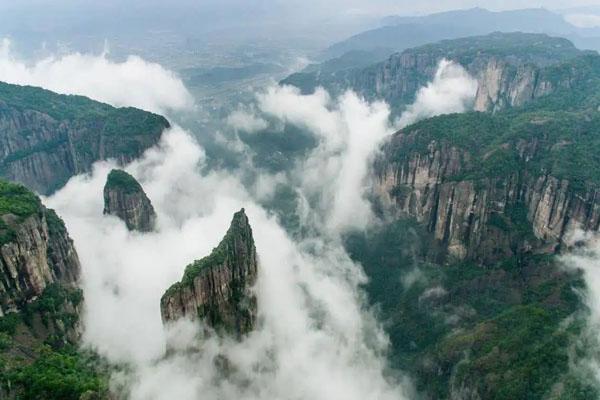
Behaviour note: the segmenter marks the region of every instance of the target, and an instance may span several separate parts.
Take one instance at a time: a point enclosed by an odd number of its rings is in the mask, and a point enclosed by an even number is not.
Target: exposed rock
[[[414,102],[417,91],[433,79],[440,61],[445,58],[462,66],[479,82],[474,107],[478,111],[497,111],[510,107],[520,106],[530,101],[553,92],[558,87],[568,87],[574,83],[572,72],[555,66],[585,54],[578,50],[568,40],[539,34],[511,33],[494,33],[489,35],[444,41],[411,49],[393,55],[387,60],[365,68],[340,71],[330,75],[324,74],[308,78],[305,73],[293,75],[282,82],[298,86],[305,92],[310,92],[320,85],[336,94],[351,89],[370,100],[383,99],[396,110],[401,110],[406,106]],[[311,86],[305,88],[308,81]]]
[[[171,322],[183,317],[195,319],[204,319],[207,323],[218,331],[223,331],[238,337],[252,330],[255,324],[257,309],[256,299],[251,289],[257,279],[257,256],[251,229],[244,209],[234,214],[231,225],[222,241],[209,256],[187,266],[182,281],[175,284],[161,298],[161,310],[162,318],[165,323]]]
[[[516,166],[514,172],[507,175],[479,179],[461,178],[463,174],[475,167],[470,153],[457,147],[431,141],[426,153],[402,151],[413,143],[418,133],[398,132],[385,147],[384,154],[376,163],[377,182],[375,188],[384,210],[395,217],[406,216],[415,218],[427,226],[437,242],[443,246],[449,255],[459,259],[473,259],[485,263],[491,263],[525,251],[554,252],[567,241],[567,233],[579,228],[596,232],[600,227],[600,193],[592,187],[582,190],[576,190],[567,179],[560,180],[541,171],[538,175],[525,171]],[[532,152],[539,151],[535,143],[519,143],[522,159],[533,157]]]
[[[117,108],[82,97],[60,95],[38,88],[5,84],[0,82],[0,176],[10,180],[19,182],[42,194],[48,194],[61,187],[72,176],[89,171],[95,161],[112,158],[121,163],[126,163],[138,157],[147,149],[157,143],[164,129],[170,126],[167,120],[160,116],[132,108]]]
[[[113,169],[109,174],[104,189],[104,214],[108,214],[116,216],[124,221],[129,230],[134,230],[142,232],[150,232],[155,228],[156,215],[150,200],[145,193],[142,187],[136,179],[125,171]]]
[[[37,197],[21,186],[0,180],[0,310],[2,314],[21,310],[24,305],[38,298],[52,284],[76,288],[80,273],[80,263],[75,249],[62,221],[53,210],[45,208]]]

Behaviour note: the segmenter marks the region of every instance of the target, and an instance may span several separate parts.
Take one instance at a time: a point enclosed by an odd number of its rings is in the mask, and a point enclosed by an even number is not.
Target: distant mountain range
[[[600,28],[579,28],[566,21],[563,15],[540,8],[496,12],[480,8],[450,11],[423,16],[406,17],[402,16],[390,16],[383,19],[381,27],[359,33],[343,41],[331,45],[320,56],[321,60],[347,58],[346,53],[361,51],[363,63],[371,58],[373,62],[381,61],[383,54],[389,55],[413,47],[446,39],[452,39],[469,36],[489,34],[495,32],[511,32],[544,33],[568,38],[580,49],[600,50]],[[320,68],[311,65],[313,71]]]
[[[415,95],[419,89],[433,79],[440,61],[445,58],[461,65],[478,81],[478,91],[475,101],[475,108],[479,111],[492,111],[522,105],[535,98],[549,93],[560,86],[560,82],[546,82],[545,77],[551,80],[555,77],[543,72],[545,68],[589,53],[578,49],[567,39],[532,33],[495,33],[487,35],[470,37],[452,40],[446,40],[409,49],[391,56],[386,60],[364,67],[350,68],[338,71],[326,70],[317,70],[293,74],[281,82],[298,87],[305,93],[310,93],[320,86],[326,89],[335,95],[351,89],[367,99],[372,100],[383,99],[396,111],[401,111],[415,100]]]

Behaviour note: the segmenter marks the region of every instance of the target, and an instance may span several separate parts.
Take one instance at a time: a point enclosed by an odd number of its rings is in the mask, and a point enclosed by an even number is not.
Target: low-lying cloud
[[[477,92],[478,84],[476,80],[460,65],[446,59],[442,59],[439,63],[434,79],[424,87],[417,92],[415,102],[406,109],[399,119],[397,123],[401,128],[422,119],[438,115],[445,114],[463,112],[471,108]]]
[[[165,134],[160,146],[147,152],[143,158],[126,167],[141,182],[156,208],[159,225],[157,232],[148,234],[131,233],[117,218],[102,215],[102,188],[111,163],[98,163],[90,176],[77,176],[46,202],[64,218],[78,250],[83,265],[83,285],[86,301],[84,341],[113,362],[124,362],[132,366],[131,372],[116,374],[112,384],[123,385],[131,399],[239,399],[323,399],[406,398],[403,383],[386,378],[385,350],[388,342],[374,318],[365,308],[364,300],[358,287],[365,279],[360,266],[353,263],[338,242],[314,237],[295,243],[264,209],[257,205],[236,178],[220,172],[199,174],[205,156],[190,135],[176,127]],[[165,290],[182,276],[185,266],[194,259],[207,255],[225,233],[233,212],[245,206],[253,229],[260,260],[260,273],[256,290],[259,303],[260,327],[241,343],[215,337],[198,339],[196,330],[178,336],[178,348],[197,349],[164,357],[167,335],[160,320],[159,301]],[[214,363],[218,356],[225,356],[230,364],[230,374],[224,377]]]
[[[352,92],[348,92],[334,101],[322,88],[310,95],[302,95],[296,88],[286,86],[271,88],[264,93],[258,96],[259,109],[270,117],[308,129],[319,139],[319,145],[305,159],[300,161],[293,172],[291,177],[304,198],[316,209],[319,222],[327,231],[339,233],[351,229],[363,229],[372,218],[371,204],[366,200],[365,193],[368,183],[368,175],[370,162],[382,140],[393,132],[389,119],[390,112],[388,106],[380,102],[369,104]]]
[[[172,72],[155,63],[148,62],[137,56],[131,56],[122,62],[111,61],[105,53],[99,55],[75,53],[61,56],[49,56],[30,63],[20,58],[12,51],[11,42],[5,38],[0,44],[0,81],[22,85],[39,86],[63,94],[81,95],[119,107],[124,106],[131,106],[158,113],[189,109],[193,104],[192,97],[178,77]]]
[[[352,229],[363,229],[373,218],[367,195],[371,162],[381,142],[394,131],[386,103],[368,103],[350,91],[334,100],[322,89],[309,96],[289,87],[272,87],[258,96],[255,107],[231,116],[228,123],[236,129],[259,130],[268,122],[293,124],[313,132],[319,144],[285,173],[261,176],[256,182],[259,199],[249,192],[237,175],[222,170],[205,171],[205,153],[188,132],[176,126],[165,133],[159,145],[147,151],[142,158],[125,167],[138,178],[154,204],[158,217],[158,231],[146,234],[129,232],[119,219],[103,215],[102,190],[107,174],[114,165],[111,161],[96,163],[90,175],[73,177],[68,184],[45,202],[64,218],[82,261],[82,283],[86,300],[84,343],[113,362],[128,364],[130,368],[114,374],[111,384],[132,399],[311,399],[403,399],[410,395],[410,385],[396,373],[391,375],[386,365],[387,337],[369,309],[360,287],[366,280],[361,266],[352,261],[341,244],[341,234]],[[159,304],[163,292],[181,278],[187,264],[210,253],[225,233],[234,212],[245,207],[255,236],[260,265],[259,277],[256,287],[260,322],[257,329],[240,342],[214,336],[204,337],[197,323],[181,322],[168,331],[162,326]],[[414,119],[455,110],[473,89],[461,70],[443,62],[433,82],[420,91],[410,117]],[[269,195],[264,182],[289,184],[299,195],[302,204],[297,210],[302,224],[312,227],[304,237],[292,239],[269,212],[258,204],[260,197]],[[18,67],[44,87],[67,85],[65,71],[94,63],[128,71],[130,60],[118,67],[106,59],[82,62],[80,54],[46,61],[50,66]],[[96,84],[107,70],[100,66],[86,90],[93,99],[106,95]],[[114,74],[115,86],[129,89],[130,74]],[[151,101],[153,107],[177,109],[177,99]],[[143,85],[134,85],[132,91],[140,90],[148,102],[157,94]],[[449,108],[438,104],[452,94],[462,99]],[[176,349],[186,349],[166,356],[167,339]],[[215,366],[224,358],[228,360],[227,374]],[[130,105],[136,101],[135,97],[120,99]],[[1,65],[21,65],[12,61]],[[453,87],[449,82],[467,86]]]
[[[233,112],[228,116],[226,121],[228,125],[238,131],[244,131],[250,133],[254,133],[265,129],[268,127],[268,123],[263,118],[256,116],[254,112],[240,109]]]

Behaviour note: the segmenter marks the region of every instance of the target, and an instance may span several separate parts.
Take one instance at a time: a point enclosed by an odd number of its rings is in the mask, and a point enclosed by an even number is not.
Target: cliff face
[[[73,175],[89,171],[95,161],[112,158],[121,163],[126,163],[141,155],[143,151],[157,143],[163,131],[170,124],[162,117],[154,114],[131,108],[116,108],[81,97],[59,95],[42,89],[0,83],[0,176],[13,181],[19,182],[40,193],[48,194],[59,188]]]
[[[0,181],[0,247],[0,310],[3,315],[8,312],[19,311],[25,304],[34,300],[44,293],[45,289],[54,283],[73,288],[76,287],[80,273],[80,265],[76,251],[61,219],[51,210],[45,208],[35,196],[22,187]]]
[[[507,33],[495,33],[490,35],[445,41],[408,50],[391,56],[388,60],[366,68],[350,70],[310,77],[300,74],[290,76],[283,83],[295,85],[308,92],[320,85],[337,94],[350,88],[368,99],[383,99],[395,109],[401,110],[407,105],[412,103],[418,90],[432,80],[440,61],[445,58],[463,66],[478,82],[478,89],[474,106],[476,111],[498,111],[505,108],[518,106],[553,92],[559,86],[568,87],[573,81],[567,70],[559,74],[546,72],[549,70],[555,73],[556,65],[582,55],[569,41],[537,34]]]
[[[171,322],[183,317],[203,319],[218,331],[224,331],[239,337],[253,329],[256,319],[257,308],[256,299],[251,289],[256,280],[258,267],[256,251],[250,225],[243,209],[234,215],[231,225],[222,241],[208,257],[195,262],[187,267],[182,281],[175,284],[161,298],[161,312],[164,323]]]
[[[548,151],[534,139],[530,141],[520,140],[513,144],[517,155],[512,171],[506,173],[499,171],[491,176],[481,177],[469,176],[472,170],[483,167],[472,153],[457,146],[431,141],[424,152],[403,151],[414,144],[418,132],[398,132],[385,147],[383,155],[377,162],[375,188],[384,210],[396,217],[403,216],[413,217],[427,226],[435,239],[449,255],[459,259],[474,259],[486,263],[492,263],[523,252],[554,252],[569,239],[568,234],[577,228],[596,232],[600,227],[600,192],[592,185],[582,188],[576,186],[567,179],[560,179],[542,170],[536,173],[518,166],[535,158],[538,152]],[[506,143],[501,146],[506,149],[513,145]]]
[[[129,230],[136,230],[142,232],[149,232],[154,229],[156,220],[156,215],[153,207],[140,184],[130,175],[124,171],[120,170],[113,170],[109,173],[104,190],[104,214],[108,214],[117,216],[125,222]]]

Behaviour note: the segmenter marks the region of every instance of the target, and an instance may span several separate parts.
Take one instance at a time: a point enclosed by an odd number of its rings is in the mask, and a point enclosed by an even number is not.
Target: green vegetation
[[[470,158],[462,160],[463,171],[449,179],[458,180],[478,180],[494,178],[505,178],[517,173],[533,176],[551,175],[559,179],[567,179],[574,190],[583,191],[587,188],[600,186],[600,157],[596,151],[600,145],[600,57],[593,57],[597,76],[587,82],[585,92],[577,91],[580,96],[576,102],[571,93],[574,89],[562,90],[532,103],[525,108],[508,110],[494,114],[472,112],[468,113],[447,115],[427,119],[405,128],[404,132],[410,139],[390,149],[391,161],[401,161],[412,153],[429,153],[428,145],[434,141],[438,147],[449,146],[463,150]]]
[[[118,169],[112,169],[108,175],[106,184],[105,189],[116,189],[124,191],[126,193],[136,193],[143,192],[142,188],[138,181],[132,176],[126,172],[122,170]]]
[[[474,36],[457,39],[446,40],[408,50],[406,52],[434,54],[466,64],[471,62],[477,57],[482,55],[504,58],[509,57],[515,59],[517,58],[523,62],[544,64],[569,60],[582,54],[568,39],[548,36],[544,34],[524,33],[517,32],[507,33],[498,32],[482,36]]]
[[[39,178],[39,182],[29,182],[36,190],[48,194],[65,183],[75,172],[89,169],[92,163],[102,158],[114,158],[120,161],[128,160],[139,155],[158,141],[163,130],[169,126],[168,121],[162,116],[130,107],[117,108],[81,96],[61,95],[36,87],[13,85],[0,82],[0,109],[20,122],[1,133],[13,144],[11,151],[0,158],[0,175],[15,177],[11,167],[14,163],[38,153],[53,153],[64,158],[63,166],[59,166],[51,178]],[[40,132],[40,124],[45,128]],[[28,177],[36,181],[37,177]]]
[[[83,300],[83,293],[81,289],[75,288],[68,288],[56,283],[48,286],[36,301],[25,305],[22,312],[22,316],[25,322],[31,325],[32,321],[35,316],[40,316],[43,323],[47,327],[58,322],[62,325],[63,329],[69,330],[74,329],[78,320],[78,315],[71,307],[78,307]]]
[[[588,382],[570,373],[570,362],[583,353],[581,338],[585,323],[585,310],[575,290],[583,286],[581,274],[567,272],[560,268],[551,256],[522,255],[485,267],[469,262],[442,265],[420,261],[437,257],[435,245],[423,226],[412,220],[399,220],[364,234],[353,234],[346,239],[346,247],[354,260],[361,262],[369,279],[365,287],[371,303],[376,305],[391,342],[390,357],[393,366],[407,372],[412,376],[418,390],[427,398],[449,399],[451,391],[464,387],[475,390],[485,399],[540,399],[548,397],[556,384],[562,385],[573,399],[595,398],[600,392]],[[514,210],[517,216],[522,210]]]
[[[289,124],[285,124],[281,131],[277,131],[270,129],[253,133],[238,132],[238,137],[254,151],[253,162],[255,166],[266,169],[271,172],[277,172],[286,170],[295,164],[295,160],[300,159],[307,155],[309,151],[315,148],[318,144],[316,137],[310,132],[305,129]]]
[[[210,268],[218,266],[228,261],[234,264],[236,255],[236,245],[239,246],[241,242],[253,247],[254,245],[251,230],[247,223],[244,209],[235,213],[231,224],[226,234],[217,247],[213,249],[210,255],[194,262],[186,267],[182,280],[172,285],[163,295],[163,299],[171,295],[183,286],[190,286],[198,275]],[[250,248],[247,254],[253,253]]]
[[[97,357],[79,352],[69,347],[57,351],[48,346],[42,346],[38,351],[36,359],[31,364],[18,367],[7,375],[8,381],[19,388],[19,398],[25,400],[79,400],[83,394],[106,394],[108,389],[108,383],[106,378],[98,374],[98,365],[100,361]]]
[[[0,101],[9,106],[21,111],[32,110],[48,115],[59,121],[65,120],[94,121],[107,120],[103,133],[113,135],[127,135],[129,131],[133,129],[140,133],[153,131],[139,128],[150,127],[158,122],[168,125],[163,117],[130,107],[122,108],[116,108],[109,105],[95,101],[83,96],[67,95],[61,95],[38,87],[16,85],[0,82]],[[21,133],[27,136],[27,131]]]
[[[16,226],[32,215],[37,215],[43,213],[45,209],[42,205],[40,199],[30,191],[21,185],[0,180],[0,246],[14,240],[16,236]]]
[[[41,201],[36,195],[21,185],[12,183],[6,181],[0,180],[0,216],[11,214],[20,218],[23,219],[40,212],[42,209]]]
[[[106,394],[108,389],[108,367],[105,362],[92,353],[76,350],[69,336],[76,328],[78,317],[75,309],[82,301],[81,289],[69,288],[54,284],[46,288],[42,295],[36,300],[23,306],[23,311],[19,313],[11,313],[0,317],[0,384],[4,393],[8,393],[18,399],[31,400],[53,399],[60,400],[68,399],[79,400],[83,394],[96,394],[102,396]]]
[[[55,233],[66,234],[66,229],[64,223],[54,210],[45,208],[40,201],[39,197],[22,185],[9,182],[0,179],[0,245],[16,240],[16,227],[29,217],[36,215],[41,217],[45,217],[48,228],[51,233]]]

